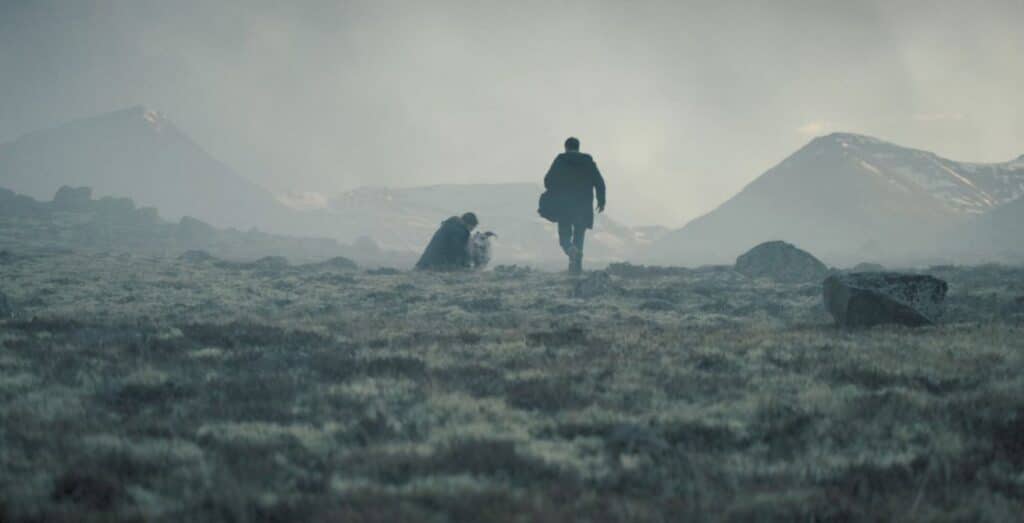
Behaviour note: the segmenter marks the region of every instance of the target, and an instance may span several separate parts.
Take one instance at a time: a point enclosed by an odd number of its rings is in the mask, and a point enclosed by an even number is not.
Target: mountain
[[[56,128],[32,133],[0,146],[0,185],[38,199],[49,198],[62,185],[89,186],[100,196],[129,196],[141,205],[156,207],[168,218],[176,220],[184,216],[194,216],[218,226],[246,229],[253,227],[280,232],[293,232],[297,229],[295,212],[278,202],[271,193],[242,177],[198,146],[163,115],[140,106],[72,122]]]
[[[901,262],[935,256],[950,243],[949,237],[965,224],[1024,195],[1024,160],[992,164],[954,162],[927,151],[902,147],[866,136],[846,133],[837,133],[815,139],[779,164],[767,171],[720,207],[665,236],[644,254],[653,262],[681,264],[730,263],[740,254],[760,242],[779,239],[792,242],[832,263],[855,263],[863,260]]]
[[[536,216],[537,199],[542,189],[535,184],[445,185],[399,189],[364,187],[329,200],[316,193],[273,194],[241,176],[197,145],[166,116],[140,106],[68,123],[58,127],[29,134],[0,146],[0,186],[41,200],[50,197],[61,186],[88,186],[99,197],[128,197],[142,206],[157,208],[163,217],[175,221],[187,216],[221,227],[259,230],[282,235],[330,238],[344,242],[358,241],[363,248],[396,254],[395,266],[403,266],[425,247],[438,224],[449,216],[472,210],[480,214],[483,229],[497,232],[493,263],[532,263],[542,260],[560,261],[564,258],[557,246],[555,226]],[[595,231],[588,237],[587,250],[591,261],[617,261],[631,257],[661,232],[656,228],[635,232],[602,215]]]
[[[269,256],[282,256],[293,262],[321,262],[329,260],[336,264],[341,262],[338,257],[351,258],[368,267],[387,265],[410,265],[415,261],[403,253],[382,251],[371,245],[346,245],[329,238],[300,238],[251,230],[243,232],[236,229],[220,229],[192,217],[184,217],[175,224],[161,219],[157,209],[150,207],[137,208],[132,199],[107,197],[93,199],[91,190],[87,187],[75,188],[64,186],[57,191],[52,201],[39,201],[0,187],[0,251],[27,252],[40,250],[69,249],[88,251],[125,252],[138,255],[175,257],[190,250],[203,250],[218,258],[235,261],[253,260]]]
[[[346,241],[361,235],[369,235],[386,248],[420,252],[443,219],[469,211],[475,212],[480,220],[480,230],[495,232],[494,264],[544,261],[553,265],[565,260],[557,243],[556,226],[537,216],[537,200],[543,189],[540,185],[527,183],[440,185],[408,188],[363,187],[330,199],[326,210],[339,238]],[[649,239],[658,229],[642,232],[627,228],[605,215],[598,215],[594,229],[586,238],[587,258],[594,262],[618,261],[628,259],[651,243]]]
[[[1018,263],[1024,260],[1024,196],[1000,207],[974,221],[966,229],[964,234],[972,240],[968,243],[969,249],[968,254],[980,252],[985,260],[1010,261]],[[1024,156],[1018,162],[1024,167]]]

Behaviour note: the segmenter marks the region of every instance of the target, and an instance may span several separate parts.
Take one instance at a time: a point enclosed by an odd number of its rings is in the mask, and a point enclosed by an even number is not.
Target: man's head
[[[569,137],[564,143],[565,148],[566,152],[578,152],[580,148],[580,143],[578,139],[574,137]]]
[[[467,226],[469,230],[473,230],[478,224],[478,220],[476,215],[471,212],[467,212],[460,217],[463,223]]]

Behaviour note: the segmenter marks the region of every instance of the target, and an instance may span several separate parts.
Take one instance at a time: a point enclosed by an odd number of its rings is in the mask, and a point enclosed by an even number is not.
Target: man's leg
[[[559,243],[562,249],[567,255],[571,255],[572,248],[574,244],[573,231],[573,227],[571,223],[565,222],[558,222],[558,229]]]
[[[574,225],[573,230],[573,244],[576,250],[575,265],[575,272],[582,272],[582,262],[584,249],[584,242],[586,231],[586,227],[582,225]]]
[[[576,249],[574,243],[573,224],[570,222],[559,222],[558,226],[559,242],[561,247],[569,259],[569,270],[571,273],[574,269],[574,261],[576,257]]]

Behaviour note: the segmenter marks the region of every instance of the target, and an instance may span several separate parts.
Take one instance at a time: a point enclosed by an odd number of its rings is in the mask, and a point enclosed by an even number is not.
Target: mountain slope
[[[280,204],[269,192],[243,178],[208,154],[160,114],[141,107],[127,109],[77,121],[55,128],[26,135],[12,142],[0,145],[0,185],[39,199],[50,197],[62,185],[91,186],[98,195],[129,196],[142,205],[157,207],[167,218],[177,219],[188,214],[216,225],[247,229],[253,227],[281,231],[281,224],[294,219],[294,212]]]
[[[1016,161],[999,164],[974,164],[953,162],[928,152],[905,148],[865,136],[839,133],[817,138],[755,180],[735,196],[710,213],[665,236],[645,254],[652,262],[680,264],[731,263],[735,257],[759,242],[781,239],[793,242],[832,263],[847,263],[870,259],[878,261],[902,261],[936,254],[937,239],[977,216],[1024,194],[1024,163]]]

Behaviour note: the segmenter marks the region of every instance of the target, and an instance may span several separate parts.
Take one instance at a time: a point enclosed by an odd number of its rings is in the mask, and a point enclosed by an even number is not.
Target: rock
[[[881,324],[894,324],[917,326],[934,324],[942,313],[944,300],[948,289],[947,283],[933,276],[882,272],[836,274],[824,280],[823,296],[825,309],[832,315],[838,325],[844,327],[864,327]]]
[[[181,261],[188,263],[203,263],[217,259],[208,252],[204,250],[188,250],[181,255],[178,259]]]
[[[61,186],[55,194],[53,202],[54,207],[59,210],[70,211],[81,211],[89,208],[92,200],[92,189],[88,187],[73,188],[69,186]]]
[[[318,268],[338,270],[358,270],[358,265],[353,261],[344,257],[339,256],[331,258],[320,263],[316,264]]]
[[[287,269],[289,266],[289,262],[285,257],[279,256],[267,256],[258,259],[246,265],[248,268],[260,270],[277,271]]]
[[[880,264],[874,263],[863,262],[858,264],[852,268],[851,272],[883,272],[886,270],[885,267]]]
[[[819,282],[829,274],[829,268],[811,254],[783,241],[773,241],[760,244],[738,258],[733,269],[737,272],[751,278],[767,278],[784,283],[796,283]]]
[[[7,297],[3,292],[0,292],[0,319],[5,319],[9,318],[13,316],[13,307]]]
[[[572,290],[572,297],[587,299],[619,292],[619,288],[614,283],[610,275],[604,271],[597,271],[589,274],[575,283]]]
[[[209,243],[216,239],[217,235],[217,230],[212,226],[198,219],[188,216],[183,216],[175,229],[175,235],[178,240],[185,243]]]

